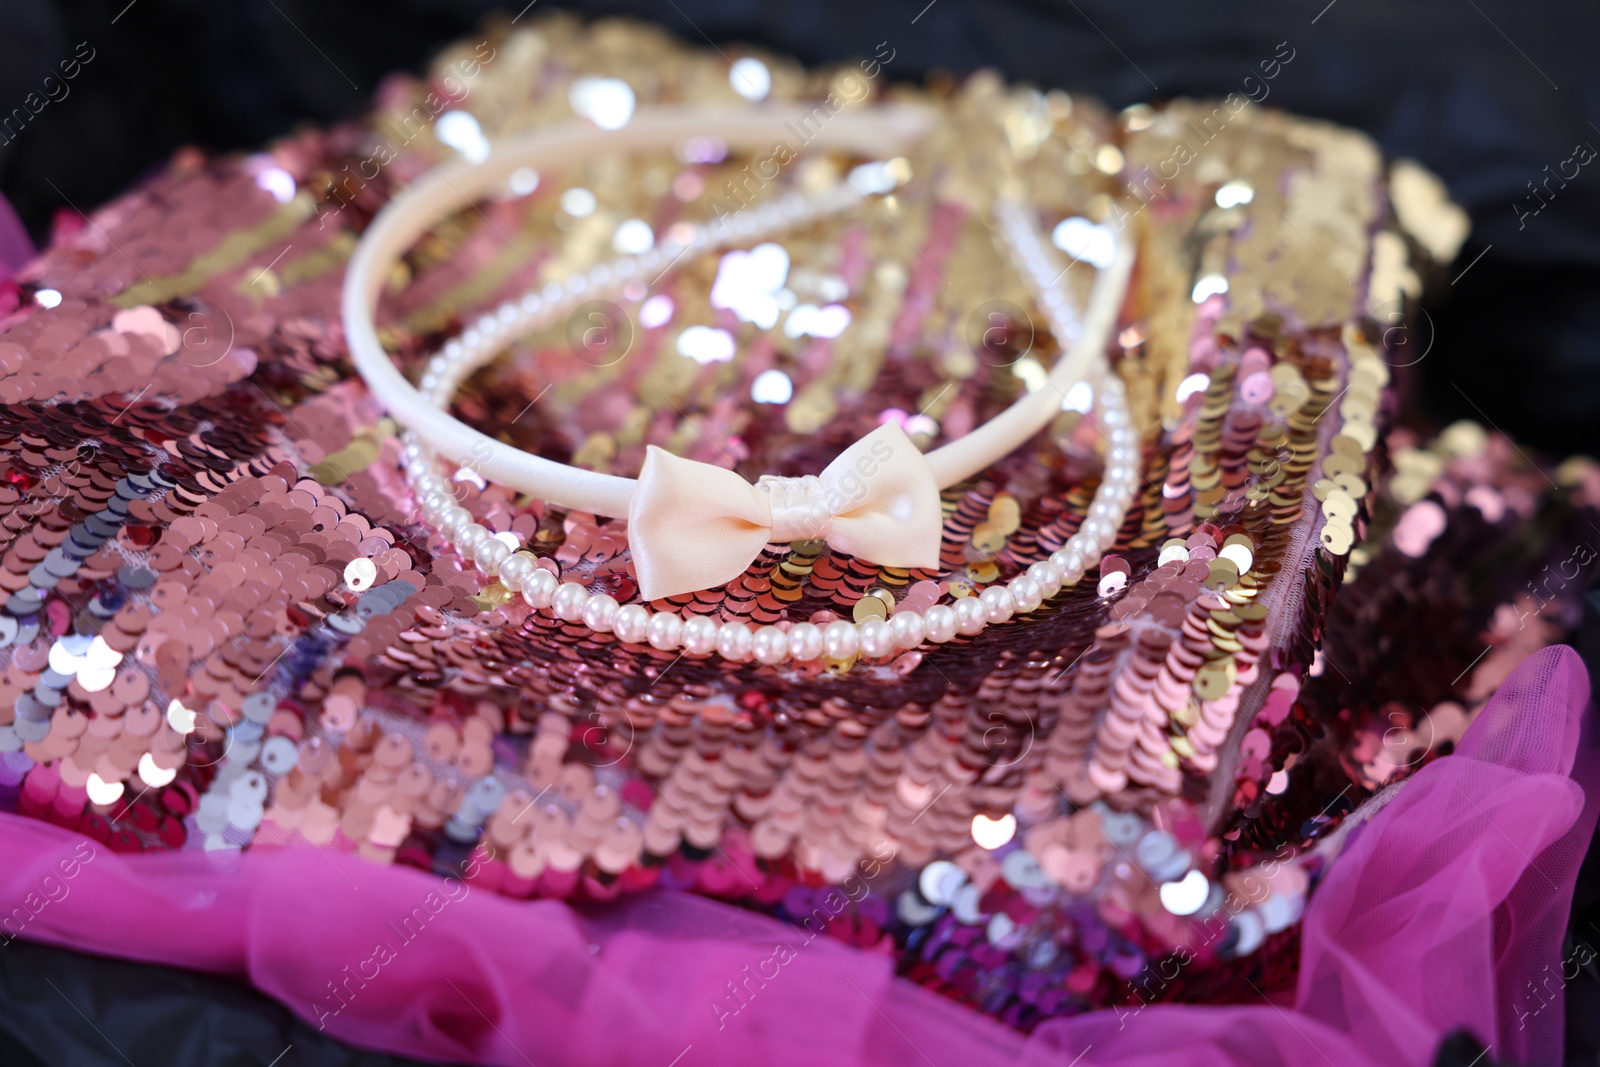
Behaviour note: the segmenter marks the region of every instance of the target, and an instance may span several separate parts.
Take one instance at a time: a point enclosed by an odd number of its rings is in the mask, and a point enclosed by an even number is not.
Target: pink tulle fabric
[[[1444,1034],[1465,1027],[1503,1060],[1557,1062],[1563,1026],[1560,997],[1535,1015],[1528,1010],[1528,982],[1560,969],[1559,951],[1575,876],[1595,823],[1595,752],[1579,733],[1590,689],[1577,654],[1558,646],[1532,655],[1506,682],[1453,754],[1426,766],[1351,836],[1305,913],[1300,977],[1293,1003],[1220,1007],[1158,1006],[1050,1022],[1027,1037],[892,975],[887,960],[821,936],[813,941],[781,922],[694,896],[660,890],[608,908],[580,910],[555,901],[516,902],[404,868],[387,868],[306,847],[273,852],[118,855],[100,847],[65,880],[57,867],[83,839],[35,820],[0,815],[0,898],[8,908],[55,877],[53,895],[21,931],[24,937],[94,952],[240,976],[342,1040],[411,1056],[500,1065],[627,1064],[849,1065],[1104,1064],[1325,1064],[1353,1067],[1430,1063]],[[740,987],[745,1006],[732,1014],[727,983]],[[425,904],[429,918],[406,927],[402,920]]]

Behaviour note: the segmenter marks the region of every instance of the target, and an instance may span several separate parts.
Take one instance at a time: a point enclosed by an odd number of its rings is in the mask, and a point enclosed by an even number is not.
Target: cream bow
[[[795,478],[764,476],[754,486],[731,470],[682,458],[651,445],[631,498],[628,517],[629,546],[642,596],[647,600],[722,586],[744,572],[767,544],[819,538],[840,551],[887,567],[934,568],[938,563],[943,520],[938,483],[931,467],[897,422],[887,422],[851,445],[818,475]]]

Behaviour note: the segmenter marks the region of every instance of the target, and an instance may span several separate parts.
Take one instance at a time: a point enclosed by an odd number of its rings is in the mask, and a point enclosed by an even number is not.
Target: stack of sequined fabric
[[[1091,101],[976,77],[961,85],[897,86],[893,53],[819,72],[764,53],[692,50],[638,25],[549,20],[452,46],[425,80],[391,79],[363,122],[291,137],[243,159],[182,153],[159,175],[73,226],[0,294],[0,694],[0,805],[123,851],[319,848],[446,873],[509,897],[604,902],[659,887],[691,890],[893,958],[898,973],[1026,1031],[1053,1017],[1159,1000],[1224,1001],[1279,994],[1293,985],[1299,915],[1340,848],[1340,824],[1370,796],[1447,752],[1512,665],[1564,631],[1593,566],[1600,473],[1589,461],[1537,468],[1504,438],[1462,423],[1435,437],[1401,411],[1408,312],[1434,265],[1453,258],[1465,220],[1420,167],[1385,163],[1363,136],[1229,99],[1108,113]],[[454,413],[506,443],[591,470],[634,475],[649,444],[738,469],[807,474],[872,427],[893,419],[924,449],[960,436],[1039,384],[1060,347],[993,241],[989,189],[1020,187],[1083,284],[1113,228],[1138,243],[1139,265],[1111,354],[1143,444],[1142,488],[1110,554],[1080,583],[984,634],[878,656],[773,667],[658,651],[540,614],[460,562],[425,526],[399,472],[397,428],[351,372],[337,312],[343,263],[377,208],[430,165],[531,125],[577,116],[614,129],[647,104],[814,101],[821,115],[914,99],[939,111],[939,134],[889,163],[905,180],[893,197],[762,246],[756,259],[689,255],[627,296],[530,338],[463,388]],[[708,134],[661,153],[512,178],[500,197],[464,208],[414,247],[394,274],[379,317],[385,343],[408,370],[494,302],[657,239],[674,225],[833,182],[865,159],[818,151],[771,169]],[[1087,400],[1069,394],[1057,419],[1022,450],[946,493],[940,566],[930,571],[877,567],[813,541],[771,546],[727,587],[655,601],[654,609],[763,624],[871,618],[981,594],[1059,549],[1085,521],[1105,446]],[[621,524],[511,493],[463,467],[454,484],[475,520],[623,604],[639,596]],[[733,990],[709,1011],[723,1021],[744,1004]]]

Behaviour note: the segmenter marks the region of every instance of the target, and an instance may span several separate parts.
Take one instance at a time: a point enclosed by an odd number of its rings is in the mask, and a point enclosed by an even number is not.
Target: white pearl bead
[[[511,548],[502,541],[490,536],[477,546],[473,553],[473,560],[485,574],[492,577],[498,574],[501,566],[511,555]]]
[[[838,620],[827,625],[823,630],[824,654],[831,660],[847,660],[855,656],[859,648],[859,640],[856,626],[853,622]]]
[[[489,538],[489,531],[482,526],[474,522],[465,523],[453,541],[457,551],[470,557],[483,542]]]
[[[863,657],[871,659],[881,658],[890,655],[896,648],[895,633],[884,619],[869,619],[857,624],[859,649]]]
[[[463,529],[472,522],[471,514],[457,505],[450,505],[441,516],[438,528],[440,533],[449,541],[456,543]]]
[[[620,608],[613,624],[613,633],[623,642],[637,644],[645,640],[651,619],[650,613],[642,606],[635,604],[629,604]]]
[[[683,630],[683,647],[686,652],[693,655],[707,655],[716,649],[718,630],[718,623],[709,615],[695,615],[685,622]]]
[[[970,636],[978,634],[987,625],[988,619],[987,607],[979,597],[970,596],[956,600],[954,608],[957,619],[957,629],[959,633]]]
[[[776,626],[767,625],[757,629],[752,639],[752,652],[755,659],[763,664],[776,665],[788,657],[788,636]]]
[[[984,607],[986,620],[992,623],[1003,623],[1011,617],[1015,608],[1014,599],[1007,588],[996,585],[985,589],[979,598]]]
[[[1047,563],[1064,576],[1072,567],[1076,563],[1081,565],[1081,558],[1076,552],[1069,549],[1064,548],[1056,551],[1048,558]]]
[[[751,657],[752,636],[749,627],[741,622],[730,622],[722,625],[717,633],[716,648],[719,655],[730,662],[743,662]]]
[[[823,637],[821,628],[807,622],[795,624],[788,632],[789,651],[793,659],[799,662],[813,661],[823,653]]]
[[[681,641],[683,622],[677,615],[666,612],[660,612],[653,615],[649,622],[646,637],[651,646],[660,650],[669,651],[677,648]]]
[[[1070,587],[1077,584],[1083,577],[1087,567],[1087,563],[1081,555],[1073,550],[1069,552],[1058,552],[1052,555],[1050,562],[1061,570],[1063,587]]]
[[[1086,560],[1097,553],[1097,545],[1095,539],[1088,536],[1081,530],[1069,539],[1065,548],[1082,559]]]
[[[551,601],[552,614],[566,621],[576,621],[582,618],[589,597],[586,589],[577,583],[567,582],[560,585],[553,595]]]
[[[927,639],[935,643],[944,643],[953,639],[958,633],[958,619],[953,609],[945,605],[934,605],[924,615],[924,623]]]
[[[1038,582],[1026,575],[1014,578],[1007,587],[1014,602],[1015,611],[1020,614],[1025,614],[1038,608],[1043,602],[1043,592]]]
[[[538,568],[530,578],[525,581],[523,591],[524,600],[535,608],[548,608],[559,582],[555,574],[544,568]]]
[[[616,599],[606,594],[597,594],[590,597],[583,608],[582,617],[584,623],[593,631],[603,633],[612,630],[620,609]]]
[[[926,632],[926,624],[922,615],[912,610],[903,610],[894,614],[890,619],[889,625],[893,631],[896,645],[903,649],[912,649],[918,647],[924,639]]]
[[[531,577],[536,567],[536,560],[526,553],[518,552],[513,554],[499,566],[499,578],[503,585],[519,593]]]
[[[1062,573],[1052,562],[1040,561],[1030,566],[1026,572],[1027,576],[1033,579],[1040,586],[1042,598],[1048,598],[1054,596],[1062,587]]]

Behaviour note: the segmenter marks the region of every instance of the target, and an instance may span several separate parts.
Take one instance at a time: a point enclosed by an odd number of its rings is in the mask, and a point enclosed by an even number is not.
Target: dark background
[[[1296,56],[1271,85],[1269,104],[1364,129],[1391,155],[1415,157],[1440,175],[1473,219],[1473,231],[1458,261],[1432,282],[1417,341],[1433,346],[1414,372],[1423,421],[1478,418],[1550,453],[1600,452],[1600,160],[1586,166],[1540,210],[1531,190],[1584,143],[1600,151],[1600,4],[1545,0],[1293,0],[1235,3],[1156,0],[965,0],[639,0],[619,3],[567,3],[568,10],[642,16],[695,43],[758,42],[814,63],[870,55],[881,40],[896,50],[891,76],[916,79],[937,68],[958,75],[991,65],[1012,79],[1094,93],[1111,105],[1230,93],[1286,40]],[[9,114],[75,51],[95,56],[17,136],[1,134],[0,186],[37,241],[46,237],[56,211],[100,205],[186,144],[222,151],[252,148],[302,122],[325,123],[359,114],[385,72],[420,68],[438,47],[471,30],[495,6],[516,16],[525,0],[496,5],[475,0],[0,0],[0,117]],[[282,1062],[357,1062],[288,1023],[283,1010],[237,987],[153,968],[107,963],[17,944],[0,948],[0,1063],[123,1063],[36,975],[49,971],[117,1042],[169,1063],[210,1062],[197,1036],[229,1025],[276,1027],[297,1050]],[[1569,1063],[1599,1064],[1600,981],[1591,973],[1569,985]],[[529,19],[552,5],[538,0],[525,11]],[[110,1000],[143,1008],[111,1011]]]

